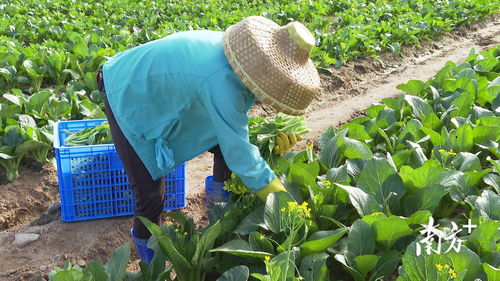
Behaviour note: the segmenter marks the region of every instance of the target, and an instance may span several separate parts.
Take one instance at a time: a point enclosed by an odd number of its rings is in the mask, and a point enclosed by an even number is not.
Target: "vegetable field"
[[[387,280],[410,281],[435,280],[500,280],[500,29],[496,15],[500,10],[500,2],[487,0],[455,1],[410,0],[404,1],[324,0],[302,1],[66,1],[7,1],[0,4],[0,256],[5,262],[0,268],[0,280],[173,280],[177,281],[228,280],[262,280],[266,281],[311,280]],[[445,65],[426,82],[402,75],[396,98],[380,94],[375,103],[345,123],[309,133],[305,119],[265,114],[249,120],[250,137],[289,191],[272,194],[266,202],[260,202],[235,175],[225,185],[232,193],[228,202],[205,208],[201,186],[212,160],[203,155],[187,173],[187,177],[205,176],[190,181],[198,191],[188,199],[188,209],[165,213],[165,225],[158,226],[145,221],[153,235],[150,244],[157,252],[151,265],[138,262],[128,241],[131,218],[65,224],[45,217],[58,212],[42,210],[57,201],[57,173],[52,163],[53,127],[56,121],[103,118],[103,93],[97,90],[95,75],[99,66],[116,53],[178,31],[196,29],[223,30],[248,15],[263,15],[281,24],[296,20],[304,22],[318,40],[311,59],[322,73],[324,109],[338,110],[328,95],[364,79],[377,79],[358,69],[365,66],[358,59],[377,61],[383,66],[387,54],[413,67],[404,48],[420,48],[434,52],[428,45],[458,28],[467,29],[470,24],[489,16],[494,23],[490,34],[473,37],[483,49],[471,49],[467,57]],[[105,122],[102,127],[70,135],[67,141],[73,146],[111,142]],[[295,151],[279,156],[274,155],[275,138],[279,132],[294,132],[305,139]],[[15,236],[38,225],[39,240],[20,248],[11,245]],[[21,190],[42,185],[24,201]],[[355,68],[355,77],[338,74]],[[337,124],[340,120],[324,120],[324,124]],[[30,221],[15,221],[27,217]]]

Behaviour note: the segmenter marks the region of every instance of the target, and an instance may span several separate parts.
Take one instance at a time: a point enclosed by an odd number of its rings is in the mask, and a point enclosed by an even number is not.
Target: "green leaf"
[[[370,225],[371,226],[374,222],[386,219],[389,217],[387,215],[381,212],[376,212],[362,217],[363,221],[364,221]]]
[[[470,113],[475,100],[475,93],[476,89],[471,89],[473,90],[465,91],[466,92],[460,94],[458,98],[455,99],[452,103],[452,105],[456,106],[457,110],[453,111],[451,114],[452,117],[467,117]],[[470,87],[474,87],[472,83],[467,85]],[[461,86],[464,87],[466,86]]]
[[[89,54],[89,50],[86,43],[82,38],[81,36],[78,36],[73,39],[74,43],[74,45],[73,52],[77,55],[83,57],[87,57]]]
[[[493,101],[492,106],[491,104],[492,110],[496,115],[499,115],[500,113],[500,93]]]
[[[191,263],[195,265],[199,265],[206,254],[208,250],[212,249],[215,241],[221,232],[221,224],[218,220],[216,223],[205,229],[200,239],[196,245],[196,250],[191,262]]]
[[[446,143],[446,139],[441,136],[442,135],[433,130],[429,128],[423,127],[420,128],[420,129],[425,135],[430,136],[430,139],[433,145],[436,146],[441,145],[445,145]]]
[[[347,129],[344,129],[330,138],[327,138],[332,136],[326,133],[322,135],[321,142],[323,142],[322,148],[317,158],[325,165],[329,168],[333,168],[337,167],[339,161],[342,155],[339,150],[338,146],[337,141],[341,136],[346,136],[347,132]]]
[[[412,214],[407,220],[408,225],[423,225],[428,224],[429,220],[429,219],[432,215],[432,213],[430,211],[426,210],[421,210]]]
[[[368,272],[370,272],[375,268],[377,264],[380,259],[380,257],[376,255],[362,255],[354,258],[354,262],[355,262],[357,267],[362,274],[366,276]]]
[[[491,141],[496,142],[498,139],[500,135],[500,126],[476,126],[472,131],[474,143],[480,143],[478,144],[484,143],[488,141]]]
[[[337,168],[332,168],[327,171],[326,175],[326,179],[333,183],[347,183],[349,180],[349,176],[346,165],[343,165]]]
[[[487,280],[490,281],[500,281],[500,268],[496,268],[488,264],[484,263],[485,264],[482,264],[483,269],[485,272],[487,276]]]
[[[360,124],[350,122],[342,126],[343,130],[344,128],[348,129],[348,136],[353,139],[358,140],[370,140],[372,139],[368,133],[367,134],[366,130],[364,126]]]
[[[434,130],[439,129],[443,124],[443,123],[435,113],[432,113],[428,116],[423,120],[422,119],[422,124],[426,127]]]
[[[455,168],[456,169],[464,172],[469,171],[478,171],[482,170],[482,166],[480,160],[475,154],[463,152],[464,153],[460,153],[453,159],[452,164]]]
[[[115,250],[111,257],[108,261],[105,266],[106,270],[110,275],[110,280],[115,280],[120,281],[124,279],[127,265],[130,258],[130,243],[126,243],[121,246]]]
[[[351,203],[362,217],[370,214],[376,212],[380,212],[384,211],[384,207],[378,203],[376,199],[371,195],[359,188],[337,184],[341,188],[348,192]]]
[[[326,261],[329,255],[325,253],[319,253],[306,256],[302,259],[299,269],[299,273],[300,272],[305,281],[325,281],[329,280],[329,274],[327,266]]]
[[[193,266],[187,261],[185,257],[180,254],[173,244],[172,240],[167,236],[166,236],[161,228],[146,218],[142,217],[139,217],[140,220],[157,239],[161,249],[173,265],[175,271],[180,275],[186,275],[193,270]]]
[[[421,121],[423,121],[427,119],[431,114],[435,114],[432,108],[426,101],[421,98],[414,96],[407,95],[406,94],[405,99],[412,108],[413,112],[413,115]]]
[[[429,88],[427,84],[426,83],[419,80],[410,80],[405,84],[401,84],[396,87],[398,89],[407,93],[412,94],[418,96],[423,96],[425,95],[425,91]]]
[[[256,231],[255,231],[249,234],[248,241],[252,249],[255,250],[265,252],[270,252],[270,253],[274,252],[274,248],[271,242],[262,234]]]
[[[449,261],[450,266],[453,266],[458,276],[458,280],[462,275],[464,280],[472,280],[483,279],[483,274],[481,268],[481,260],[479,256],[468,248],[464,246],[460,247],[459,253],[455,250],[451,250],[446,253],[448,249],[452,244],[449,242],[443,244],[443,250],[445,254]]]
[[[429,160],[424,163],[424,165],[416,169],[406,166],[401,167],[399,174],[403,181],[405,189],[410,193],[414,193],[420,189],[424,187],[429,186],[439,181],[440,176],[444,169],[438,161],[433,160]]]
[[[449,191],[451,198],[456,202],[461,202],[465,200],[468,196],[477,194],[477,189],[476,189],[468,183],[467,175],[460,171],[452,169],[450,169],[441,174],[441,178],[439,182],[445,189]]]
[[[28,108],[28,112],[36,113],[37,114],[41,114],[41,111],[44,104],[53,94],[52,92],[46,90],[42,90],[44,91],[37,92],[30,96],[29,101],[27,106]]]
[[[483,59],[474,61],[474,70],[478,71],[479,72],[488,72],[493,70],[498,63],[498,59],[492,57],[488,57]]]
[[[369,255],[373,253],[375,249],[375,240],[374,235],[369,224],[362,220],[359,219],[354,222],[350,228],[349,233],[347,238],[348,250],[348,256],[353,257],[364,255]]]
[[[352,276],[355,281],[362,281],[366,280],[362,273],[360,272],[352,266],[350,264],[344,255],[338,254],[337,253],[334,257],[335,259],[343,265]]]
[[[420,144],[412,142],[413,141],[407,141],[407,143],[412,149],[412,153],[408,165],[415,167],[417,167],[421,166],[428,160]]]
[[[270,260],[275,265],[270,268],[271,269],[268,273],[272,278],[270,279],[277,280],[287,280],[287,279],[295,276],[295,268],[296,268],[295,264],[298,256],[298,252],[299,252],[298,248],[294,248],[290,251],[286,251],[276,256]],[[285,268],[289,268],[286,273]]]
[[[274,255],[271,253],[253,250],[249,243],[247,241],[239,239],[234,239],[217,248],[210,250],[210,252],[223,252],[239,256],[259,258],[263,258],[267,256],[271,257]]]
[[[264,220],[264,206],[262,206],[256,209],[242,220],[239,224],[234,231],[235,234],[243,236],[248,234],[256,230],[261,226],[265,227]]]
[[[400,275],[396,281],[410,281],[433,280],[437,280],[442,281],[449,280],[448,276],[446,276],[446,279],[442,278],[437,270],[436,265],[443,265],[448,263],[448,260],[445,255],[438,255],[433,253],[428,255],[424,252],[417,256],[417,243],[420,241],[415,241],[407,247],[402,260],[402,265],[399,270]]]
[[[371,158],[367,163],[360,175],[359,180],[357,184],[359,188],[374,197],[378,204],[384,207],[388,205],[393,211],[398,209],[397,203],[402,197],[405,192],[403,185],[403,182],[400,177],[391,165],[386,159]]]
[[[316,188],[316,178],[319,172],[319,166],[317,162],[315,164],[295,163],[290,166],[290,170],[288,176],[288,180],[294,183],[307,189],[309,187]]]
[[[372,224],[372,230],[375,236],[375,240],[383,245],[386,249],[390,249],[391,247],[398,239],[412,234],[412,230],[409,228],[408,223],[403,219],[395,216],[391,216],[386,219],[384,219],[377,221]]]
[[[21,107],[23,104],[22,99],[18,96],[17,96],[10,94],[4,94],[3,97],[4,98],[9,101],[16,105]]]
[[[265,206],[264,215],[264,221],[268,229],[275,233],[280,233],[283,229],[283,225],[281,221],[281,208],[287,207],[288,202],[294,201],[293,197],[287,192],[274,192],[269,195],[266,202]]]
[[[348,159],[367,159],[372,158],[373,155],[370,148],[363,142],[345,137],[340,137],[337,141],[338,146],[340,150],[344,155]]]
[[[485,255],[496,251],[497,247],[496,245],[497,235],[500,226],[500,222],[491,221],[483,223],[478,225],[478,226],[472,233],[469,238],[468,242],[477,253],[481,256],[485,256]]]
[[[359,175],[366,165],[366,163],[369,161],[366,159],[347,159],[345,164],[347,168],[348,173],[352,178],[356,179],[360,176]]]
[[[493,173],[488,173],[490,174],[485,175],[483,179],[486,184],[491,186],[497,193],[498,194],[500,194],[500,176],[497,175]]]
[[[84,274],[82,271],[75,268],[71,268],[71,269],[59,271],[52,277],[51,281],[89,281],[92,279],[86,278],[85,278]]]
[[[485,216],[491,219],[500,220],[500,195],[496,194],[492,191],[487,189],[482,192],[480,197],[478,197],[474,205],[479,216]]]
[[[392,158],[396,166],[396,168],[401,169],[401,167],[409,163],[409,161],[411,158],[414,151],[414,149],[407,149],[409,150],[405,150],[399,151],[395,154],[392,157]]]
[[[340,229],[324,231],[319,231],[311,235],[307,241],[300,245],[302,255],[305,256],[316,253],[320,253],[328,248],[340,239],[349,229],[344,228],[340,228]]]
[[[248,267],[244,265],[239,265],[241,266],[236,266],[223,273],[216,281],[244,281],[248,280],[249,275],[249,271]]]
[[[188,221],[188,219],[185,214],[180,211],[174,211],[170,212],[167,213],[166,216],[171,218],[176,222],[180,225],[178,226],[184,227]]]
[[[376,266],[375,271],[371,275],[370,280],[378,280],[382,277],[392,276],[397,267],[400,262],[401,257],[399,252],[394,250],[379,252],[378,255],[380,258]]]
[[[426,210],[430,212],[434,212],[438,207],[442,198],[448,193],[448,189],[438,184],[434,184],[420,189],[415,193],[404,196],[402,200],[402,204],[403,210],[405,215],[409,216],[420,210]]]
[[[369,107],[364,110],[368,115],[368,116],[372,118],[376,118],[379,114],[384,108],[385,106],[380,104],[376,104]]]
[[[106,268],[103,265],[96,261],[91,261],[88,265],[86,269],[88,271],[91,273],[94,281],[104,281],[111,280],[111,275],[106,272]]]
[[[453,151],[457,153],[462,152],[467,152],[471,151],[474,144],[473,137],[472,129],[470,125],[466,124],[464,124],[450,134],[450,140],[452,147]]]
[[[258,273],[252,273],[251,276],[261,281],[272,281],[270,276],[269,275],[265,275]]]

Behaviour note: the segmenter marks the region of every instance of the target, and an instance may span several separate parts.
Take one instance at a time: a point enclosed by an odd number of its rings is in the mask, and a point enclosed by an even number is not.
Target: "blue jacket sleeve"
[[[214,129],[216,133],[219,145],[225,160],[230,170],[239,176],[245,185],[255,192],[261,189],[271,182],[276,176],[262,157],[257,147],[253,145],[249,142],[248,128],[248,116],[246,113],[248,101],[254,99],[240,81],[228,81],[231,83],[217,83],[216,88],[209,83],[205,83],[206,87],[205,105]]]

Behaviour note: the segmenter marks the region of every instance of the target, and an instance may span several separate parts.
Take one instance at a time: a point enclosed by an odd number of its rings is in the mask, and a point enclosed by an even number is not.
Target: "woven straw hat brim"
[[[268,19],[254,16],[245,19],[227,29],[223,37],[223,44],[225,55],[236,74],[254,95],[261,101],[279,111],[291,115],[303,115],[306,109],[320,90],[320,81],[318,73],[313,63],[309,58],[309,52],[300,49],[294,41],[290,39],[288,30]]]

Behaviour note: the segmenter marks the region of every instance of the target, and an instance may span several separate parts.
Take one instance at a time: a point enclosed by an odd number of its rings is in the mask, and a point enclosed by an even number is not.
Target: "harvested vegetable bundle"
[[[273,152],[276,145],[276,138],[281,132],[289,136],[292,132],[300,140],[299,136],[308,133],[309,129],[305,125],[305,116],[290,116],[281,114],[270,118],[259,117],[257,118],[249,118],[249,134],[250,142],[258,147],[262,157],[270,164],[274,162],[275,155]]]
[[[104,122],[99,125],[93,128],[86,128],[80,131],[72,132],[65,130],[68,135],[65,140],[65,146],[76,146],[89,145],[104,144],[108,144],[112,143],[112,140],[110,128],[108,122]]]

